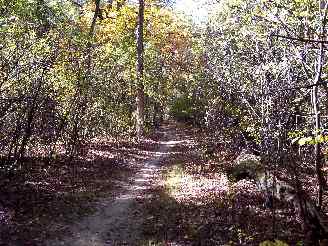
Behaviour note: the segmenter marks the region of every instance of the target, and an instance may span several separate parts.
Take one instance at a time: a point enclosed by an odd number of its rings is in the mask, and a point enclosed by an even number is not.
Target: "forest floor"
[[[161,141],[156,142],[157,150],[151,151],[152,157],[149,159],[139,163],[137,172],[133,173],[128,179],[126,183],[121,184],[116,190],[112,191],[114,196],[109,198],[104,198],[100,199],[94,208],[96,212],[73,224],[70,229],[71,233],[66,237],[46,242],[46,245],[66,245],[79,246],[130,245],[139,245],[142,241],[142,226],[144,222],[144,214],[140,205],[140,201],[151,196],[150,190],[151,190],[158,177],[161,167],[160,165],[162,160],[171,153],[169,150],[181,141],[170,141],[175,134],[174,130],[169,127],[163,127],[159,133],[161,136]]]
[[[180,124],[172,123],[163,126],[155,133],[143,141],[135,142],[130,140],[100,139],[92,141],[79,160],[71,161],[60,159],[54,164],[36,160],[27,167],[28,173],[12,179],[8,178],[4,179],[0,195],[3,204],[0,203],[0,222],[1,230],[0,245],[18,246],[69,245],[76,246],[123,245],[257,245],[267,239],[278,238],[293,245],[301,239],[300,223],[296,220],[294,211],[287,206],[276,209],[274,218],[271,210],[263,208],[264,196],[250,179],[237,182],[228,181],[227,167],[232,164],[239,153],[218,142],[210,157],[204,154],[204,144],[210,141],[218,141],[216,136],[209,136],[198,129]]]

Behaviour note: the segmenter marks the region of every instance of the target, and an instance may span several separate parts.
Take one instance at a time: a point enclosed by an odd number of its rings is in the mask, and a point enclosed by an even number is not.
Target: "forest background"
[[[327,54],[327,13],[328,2],[321,0],[227,0],[204,2],[209,10],[207,18],[198,22],[174,9],[177,5],[171,2],[151,0],[133,2],[121,0],[91,1],[0,0],[0,139],[1,175],[5,186],[10,177],[16,177],[23,171],[28,173],[35,160],[41,159],[50,165],[63,157],[73,161],[85,152],[87,143],[96,138],[115,138],[126,137],[134,140],[143,138],[169,117],[185,122],[208,132],[213,138],[209,149],[221,142],[236,152],[246,148],[261,157],[264,169],[279,173],[291,180],[294,187],[305,192],[314,202],[318,211],[325,207],[326,175],[328,107]]]

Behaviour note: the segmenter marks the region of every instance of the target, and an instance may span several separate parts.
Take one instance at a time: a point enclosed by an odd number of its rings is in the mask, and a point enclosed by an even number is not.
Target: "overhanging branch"
[[[324,40],[307,39],[306,38],[298,37],[293,37],[282,35],[275,34],[271,34],[270,36],[274,36],[279,38],[283,38],[285,39],[297,41],[310,43],[327,44],[328,44],[328,41]]]
[[[308,85],[302,86],[293,87],[280,89],[274,90],[267,93],[263,94],[263,96],[269,95],[277,92],[288,91],[292,90],[309,89],[315,86],[326,85],[328,84],[328,81],[319,81],[319,82]]]

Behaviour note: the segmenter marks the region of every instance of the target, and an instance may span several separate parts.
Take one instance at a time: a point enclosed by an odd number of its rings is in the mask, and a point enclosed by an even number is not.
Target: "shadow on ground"
[[[44,240],[66,234],[68,225],[79,219],[95,212],[94,208],[101,197],[111,198],[124,186],[130,182],[129,177],[137,172],[141,161],[152,159],[155,154],[154,150],[159,146],[155,140],[150,138],[138,143],[127,140],[115,141],[106,140],[91,142],[81,156],[73,160],[58,156],[56,160],[50,161],[44,158],[35,157],[26,159],[20,171],[14,174],[2,174],[0,181],[0,245],[26,246],[44,245]]]
[[[253,182],[245,180],[234,183],[227,180],[227,175],[222,167],[236,155],[226,150],[226,153],[221,153],[222,149],[216,150],[219,154],[211,158],[204,156],[201,148],[206,137],[199,131],[186,128],[181,129],[177,128],[177,139],[182,142],[171,149],[171,155],[164,159],[162,164],[165,168],[160,184],[151,191],[152,195],[151,199],[143,199],[142,203],[145,219],[143,225],[143,245],[254,245],[258,246],[262,242],[266,240],[279,239],[294,245],[300,240],[300,225],[295,223],[294,217],[289,216],[294,213],[288,209],[278,208],[273,220],[272,210],[263,208],[263,204],[265,200],[264,195],[259,192]],[[174,177],[167,173],[171,168]],[[172,187],[167,186],[173,186],[173,191],[177,194],[172,194]],[[222,178],[224,182],[218,180]]]

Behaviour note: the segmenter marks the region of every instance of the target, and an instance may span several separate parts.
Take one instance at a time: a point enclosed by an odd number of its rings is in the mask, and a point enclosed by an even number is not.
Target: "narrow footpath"
[[[68,230],[70,235],[64,238],[60,238],[46,242],[47,246],[67,245],[68,246],[93,246],[116,245],[137,245],[141,238],[143,218],[142,213],[138,208],[138,199],[142,199],[151,196],[151,192],[147,192],[155,185],[159,173],[161,169],[160,162],[165,158],[171,154],[169,150],[180,142],[173,140],[174,130],[169,126],[162,129],[163,133],[162,141],[159,142],[159,147],[156,152],[154,158],[145,162],[141,165],[139,170],[122,189],[114,198],[106,198],[99,201],[96,206],[95,213],[82,219],[73,224]]]

